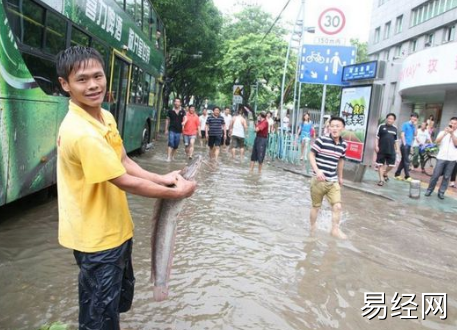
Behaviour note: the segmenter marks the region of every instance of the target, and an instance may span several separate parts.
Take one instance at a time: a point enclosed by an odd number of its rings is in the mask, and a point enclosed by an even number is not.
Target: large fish
[[[177,225],[177,218],[182,209],[185,199],[176,200],[164,199],[158,199],[154,207],[152,235],[151,237],[152,257],[152,263],[151,280],[154,285],[153,291],[154,301],[160,301],[165,300],[168,296],[168,285],[172,264]],[[200,154],[180,172],[184,179],[189,180],[193,180],[197,174],[202,163],[202,157]]]

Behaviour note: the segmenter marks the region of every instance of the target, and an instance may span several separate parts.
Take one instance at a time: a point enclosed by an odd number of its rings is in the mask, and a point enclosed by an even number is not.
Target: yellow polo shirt
[[[110,112],[102,110],[104,125],[98,121],[81,108],[70,101],[69,110],[60,127],[58,139],[57,179],[58,191],[59,221],[59,243],[65,247],[84,252],[97,252],[117,247],[133,236],[133,225],[125,192],[108,181],[124,174],[126,170],[121,161],[123,145],[115,120]]]

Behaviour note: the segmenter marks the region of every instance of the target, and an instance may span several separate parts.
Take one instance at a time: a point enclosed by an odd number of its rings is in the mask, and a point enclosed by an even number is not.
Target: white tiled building
[[[416,111],[420,116],[420,120],[427,119],[430,115],[434,115],[437,125],[442,129],[447,124],[450,117],[457,116],[457,44],[456,35],[457,13],[457,0],[373,0],[368,49],[369,57],[373,60],[377,59],[386,61],[386,74],[384,79],[378,83],[384,84],[382,102],[382,116],[392,111],[398,115],[397,125],[409,119],[410,112]]]

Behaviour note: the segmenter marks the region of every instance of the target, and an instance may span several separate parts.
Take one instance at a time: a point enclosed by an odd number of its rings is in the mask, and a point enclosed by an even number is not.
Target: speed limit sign
[[[337,34],[342,31],[346,23],[346,19],[343,11],[337,8],[329,8],[324,10],[319,17],[318,24],[321,31],[325,34],[329,35],[333,35]]]

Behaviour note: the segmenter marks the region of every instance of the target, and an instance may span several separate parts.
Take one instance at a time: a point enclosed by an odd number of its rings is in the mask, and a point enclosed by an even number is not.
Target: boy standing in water
[[[309,160],[314,172],[314,176],[312,180],[310,189],[312,202],[312,209],[310,213],[310,225],[311,233],[315,232],[318,213],[322,204],[323,198],[327,198],[332,207],[332,224],[331,235],[335,237],[345,239],[346,235],[339,229],[339,225],[341,216],[341,187],[343,183],[343,174],[344,162],[347,146],[346,142],[342,139],[341,134],[345,126],[345,122],[343,118],[339,117],[332,117],[329,122],[329,136],[323,135],[317,138],[309,154]]]
[[[162,176],[144,170],[127,156],[114,118],[110,112],[100,108],[106,94],[106,78],[103,59],[97,51],[89,47],[75,46],[60,52],[57,56],[57,72],[61,86],[70,95],[69,110],[59,129],[57,168],[59,216],[59,243],[65,247],[72,249],[79,268],[79,329],[87,330],[92,329],[119,330],[119,313],[128,311],[132,303],[135,282],[132,266],[132,248],[133,226],[125,192],[153,198],[182,198],[190,196],[195,191],[195,183],[184,180],[176,171]],[[172,184],[176,188],[168,188]]]

